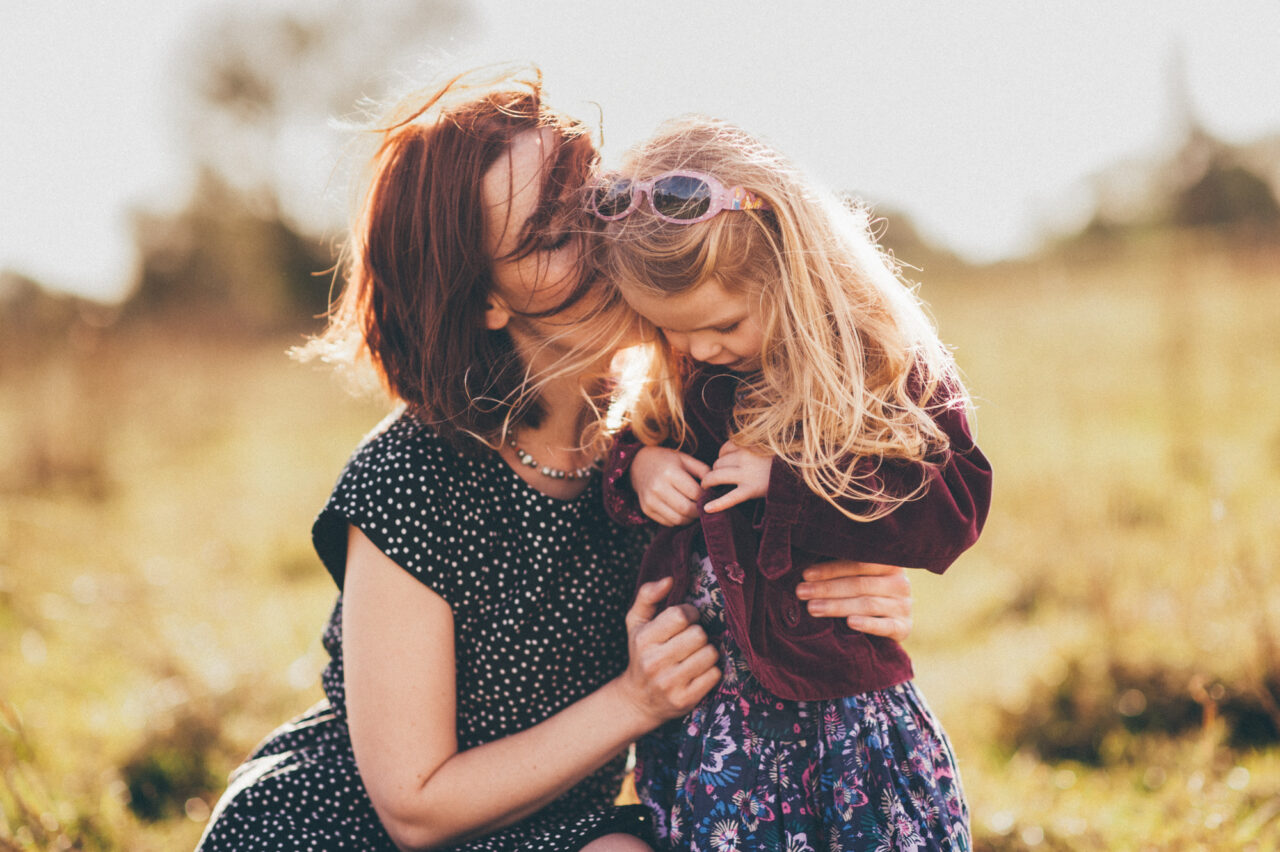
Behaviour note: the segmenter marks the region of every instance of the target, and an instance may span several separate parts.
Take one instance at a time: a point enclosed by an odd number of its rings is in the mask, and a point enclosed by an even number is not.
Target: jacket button
[[[783,609],[783,618],[787,625],[791,627],[796,627],[800,622],[799,604],[795,601],[787,601]]]
[[[739,563],[735,561],[731,561],[724,566],[724,570],[730,580],[741,585],[744,579],[744,574]]]

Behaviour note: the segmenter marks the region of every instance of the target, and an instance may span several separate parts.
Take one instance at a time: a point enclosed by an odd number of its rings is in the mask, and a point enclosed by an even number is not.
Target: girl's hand
[[[706,464],[687,454],[663,447],[645,447],[638,452],[630,468],[631,485],[638,498],[641,509],[647,517],[664,526],[680,526],[696,520],[698,516],[697,503],[702,494],[702,486],[699,481],[711,470]]]
[[[642,585],[626,618],[630,663],[620,680],[629,701],[656,725],[689,712],[720,679],[721,673],[717,667],[718,653],[699,624],[697,610],[687,603],[658,610],[671,586],[671,577]]]
[[[913,624],[911,586],[905,570],[901,567],[844,560],[817,564],[805,569],[805,581],[796,588],[798,598],[808,601],[808,613],[817,617],[844,617],[850,628],[866,633],[902,641],[910,634]]]
[[[711,468],[711,472],[702,478],[702,487],[707,488],[720,485],[731,484],[737,486],[734,490],[705,504],[704,509],[709,512],[720,511],[751,499],[764,497],[767,493],[773,457],[756,455],[738,446],[731,441],[722,446],[716,462]]]

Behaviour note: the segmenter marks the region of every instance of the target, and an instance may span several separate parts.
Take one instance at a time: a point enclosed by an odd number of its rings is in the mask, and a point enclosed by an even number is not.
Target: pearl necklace
[[[514,452],[521,463],[526,466],[535,469],[543,475],[553,479],[580,480],[588,478],[599,466],[602,460],[598,458],[587,465],[573,469],[561,469],[539,464],[534,457],[518,445],[513,435],[508,440],[508,445]]]

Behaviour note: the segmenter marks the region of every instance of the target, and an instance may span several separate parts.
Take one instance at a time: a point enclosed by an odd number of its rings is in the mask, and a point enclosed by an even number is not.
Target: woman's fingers
[[[804,578],[809,581],[825,580],[840,577],[863,576],[891,576],[896,575],[906,577],[906,570],[899,566],[849,560],[836,560],[827,562],[817,563],[805,569]]]
[[[651,645],[660,645],[666,643],[691,626],[696,626],[698,619],[696,608],[686,604],[668,606],[640,627],[637,641]]]
[[[629,633],[633,633],[641,627],[654,619],[671,587],[674,578],[668,577],[659,580],[642,584],[637,591],[636,597],[625,617],[625,622]]]
[[[814,565],[804,571],[805,581],[796,588],[798,598],[806,600],[809,613],[816,617],[844,618],[852,629],[901,641],[908,637],[913,627],[911,585],[905,569],[897,566],[843,560]]]
[[[838,617],[861,616],[897,618],[910,615],[911,608],[909,603],[895,597],[883,597],[875,595],[862,594],[856,596],[838,597],[827,599],[812,599],[808,601],[808,610],[811,615],[822,617]]]
[[[911,609],[911,584],[905,570],[901,567],[848,561],[819,563],[804,570],[805,581],[797,587],[797,596],[806,600],[852,598],[875,596],[897,600],[899,605]],[[885,614],[898,615],[898,610]]]
[[[846,621],[850,628],[867,634],[885,637],[901,642],[909,636],[912,630],[913,622],[911,615],[893,618],[883,618],[868,616],[849,616]]]
[[[718,653],[699,624],[697,609],[687,604],[681,604],[661,611],[647,621],[640,622],[632,634],[630,671],[635,673],[635,681],[646,705],[651,706],[660,718],[669,718],[686,712],[719,680]]]

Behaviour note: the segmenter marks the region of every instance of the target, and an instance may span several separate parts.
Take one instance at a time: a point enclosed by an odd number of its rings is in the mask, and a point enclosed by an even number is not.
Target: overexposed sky
[[[648,0],[644,3],[478,0],[470,27],[422,45],[419,57],[388,57],[388,72],[422,74],[502,60],[532,60],[543,66],[553,100],[586,118],[603,108],[607,158],[648,133],[663,118],[693,110],[723,116],[770,140],[826,183],[909,213],[927,236],[977,260],[1008,256],[1028,248],[1047,224],[1081,215],[1081,180],[1113,162],[1169,145],[1173,118],[1170,70],[1180,50],[1193,106],[1208,130],[1237,143],[1280,132],[1280,3],[1275,0],[1076,0],[973,0],[817,1]],[[183,47],[221,6],[250,0],[47,0],[41,3],[7,3],[0,17],[0,265],[58,287],[108,299],[125,291],[134,264],[128,210],[180,205],[190,185],[190,165],[173,112],[181,98]],[[287,160],[293,205],[313,221],[343,221],[347,193],[331,186],[339,139],[334,130],[317,125],[313,144]],[[272,0],[272,5],[307,10],[309,0]],[[378,14],[374,3],[360,5],[360,15]]]

